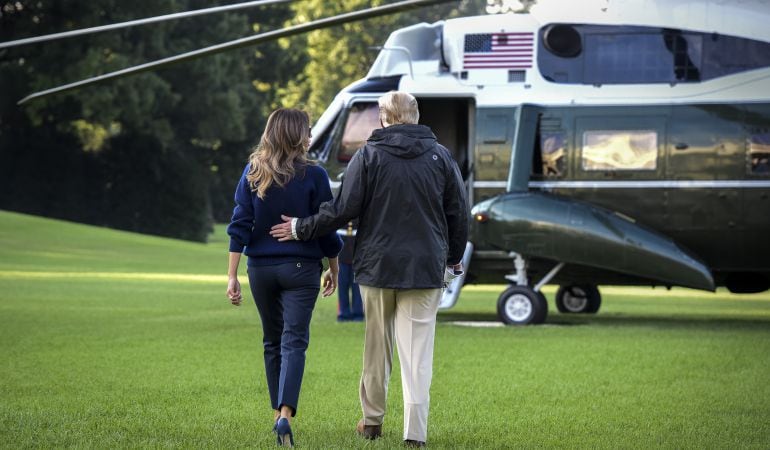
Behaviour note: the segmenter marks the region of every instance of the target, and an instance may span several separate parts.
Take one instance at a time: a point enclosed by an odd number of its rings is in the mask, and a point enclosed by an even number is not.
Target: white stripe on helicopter
[[[652,180],[650,181],[534,181],[529,183],[529,187],[550,189],[557,188],[595,189],[614,188],[646,188],[650,189],[661,188],[770,188],[770,180]],[[504,189],[508,187],[506,181],[474,181],[473,188],[495,188]],[[340,181],[329,181],[333,190],[342,186]]]
[[[592,188],[596,189],[609,188],[725,188],[770,188],[770,180],[660,180],[652,180],[650,181],[534,181],[529,183],[530,187],[551,189],[549,188]],[[508,183],[502,182],[497,187],[506,187]],[[477,187],[475,182],[473,187]]]

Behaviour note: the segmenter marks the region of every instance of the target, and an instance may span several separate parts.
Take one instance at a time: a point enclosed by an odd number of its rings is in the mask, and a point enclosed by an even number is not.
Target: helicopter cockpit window
[[[749,169],[751,174],[767,176],[770,176],[770,133],[762,133],[758,134],[754,134],[750,137],[748,149],[749,163]]]
[[[653,130],[593,130],[583,132],[582,168],[587,171],[656,170],[658,142],[657,133]]]
[[[365,142],[370,136],[374,129],[380,128],[378,103],[374,102],[359,102],[353,104],[350,109],[343,134],[338,159],[341,163],[349,161],[358,149],[364,146]]]
[[[700,81],[700,75],[698,67],[702,59],[702,45],[700,36],[671,32],[658,34],[590,34],[586,36],[586,57],[584,79],[586,83],[599,84]]]
[[[546,177],[560,177],[564,172],[565,150],[565,133],[561,132],[556,132],[552,133],[543,133],[540,137],[540,143],[542,167],[542,175]]]
[[[573,25],[555,24],[543,28],[539,34],[538,68],[545,79],[555,83],[604,85],[610,84],[659,83],[675,84],[699,82],[756,69],[770,67],[770,43],[741,37],[657,27],[601,25],[577,24]]]

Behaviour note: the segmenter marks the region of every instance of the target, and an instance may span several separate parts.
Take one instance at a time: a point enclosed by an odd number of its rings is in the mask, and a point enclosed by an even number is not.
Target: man
[[[285,222],[272,227],[271,234],[281,241],[294,239],[305,240],[333,231],[354,218],[359,218],[354,264],[355,277],[363,293],[366,325],[363,371],[360,384],[360,398],[364,417],[358,424],[358,432],[370,440],[380,436],[386,408],[387,389],[392,365],[393,342],[395,337],[401,365],[404,405],[404,441],[409,446],[424,446],[426,441],[436,317],[445,270],[459,271],[468,233],[469,212],[463,182],[456,164],[447,149],[439,144],[429,128],[418,124],[419,114],[416,98],[405,92],[390,92],[379,99],[381,129],[375,130],[363,148],[357,151],[349,163],[341,189],[334,200],[323,204],[316,215],[304,218],[282,217]]]

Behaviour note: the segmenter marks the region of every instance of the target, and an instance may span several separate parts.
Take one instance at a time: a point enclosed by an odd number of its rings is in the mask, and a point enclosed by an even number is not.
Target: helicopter
[[[464,283],[510,283],[496,300],[499,320],[512,326],[544,323],[549,308],[541,287],[557,283],[555,305],[561,313],[597,313],[602,305],[598,285],[677,286],[712,291],[723,285],[733,292],[759,292],[770,289],[770,32],[764,25],[770,18],[770,7],[759,0],[737,2],[672,0],[632,1],[597,0],[583,3],[536,4],[524,13],[468,17],[410,26],[391,32],[366,76],[343,89],[314,125],[310,152],[326,169],[338,189],[347,163],[379,124],[376,98],[393,89],[409,92],[419,100],[420,123],[430,126],[442,144],[451,150],[465,181],[472,212],[471,237],[462,260],[467,272],[447,287],[440,308],[454,307]],[[21,102],[176,62],[363,17],[437,2],[408,1],[269,33],[33,94]]]
[[[760,2],[660,2],[597,2],[549,9],[535,5],[528,14],[458,18],[434,24],[420,24],[391,33],[366,78],[343,89],[316,126],[312,150],[333,176],[342,176],[347,161],[378,125],[376,97],[390,90],[404,90],[417,97],[422,122],[432,128],[441,143],[451,149],[464,177],[473,208],[473,224],[465,258],[468,277],[446,291],[441,308],[453,307],[462,283],[510,282],[496,304],[499,318],[506,324],[543,323],[548,307],[540,288],[549,282],[560,285],[554,302],[561,313],[597,313],[602,302],[597,284],[676,286],[712,291],[723,285],[733,292],[758,292],[770,288],[770,50],[770,35],[762,24],[770,17],[770,8]]]

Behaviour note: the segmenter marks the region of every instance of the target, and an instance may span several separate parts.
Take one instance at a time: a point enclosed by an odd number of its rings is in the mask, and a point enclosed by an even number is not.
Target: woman
[[[336,289],[338,270],[337,256],[343,244],[335,232],[308,242],[279,243],[269,235],[271,225],[281,222],[281,214],[290,211],[293,216],[302,217],[315,214],[321,203],[332,199],[328,174],[307,157],[310,137],[309,118],[305,112],[294,109],[278,109],[271,114],[258,146],[252,154],[236,188],[234,210],[231,222],[227,229],[230,239],[227,294],[233,305],[239,306],[242,298],[241,289],[237,276],[241,253],[247,254],[249,283],[263,325],[264,361],[271,404],[275,415],[274,431],[279,445],[294,446],[290,420],[296,413],[309,337],[309,326],[313,309],[320,289],[321,260],[328,257],[329,269],[323,275],[324,297],[331,295]]]

